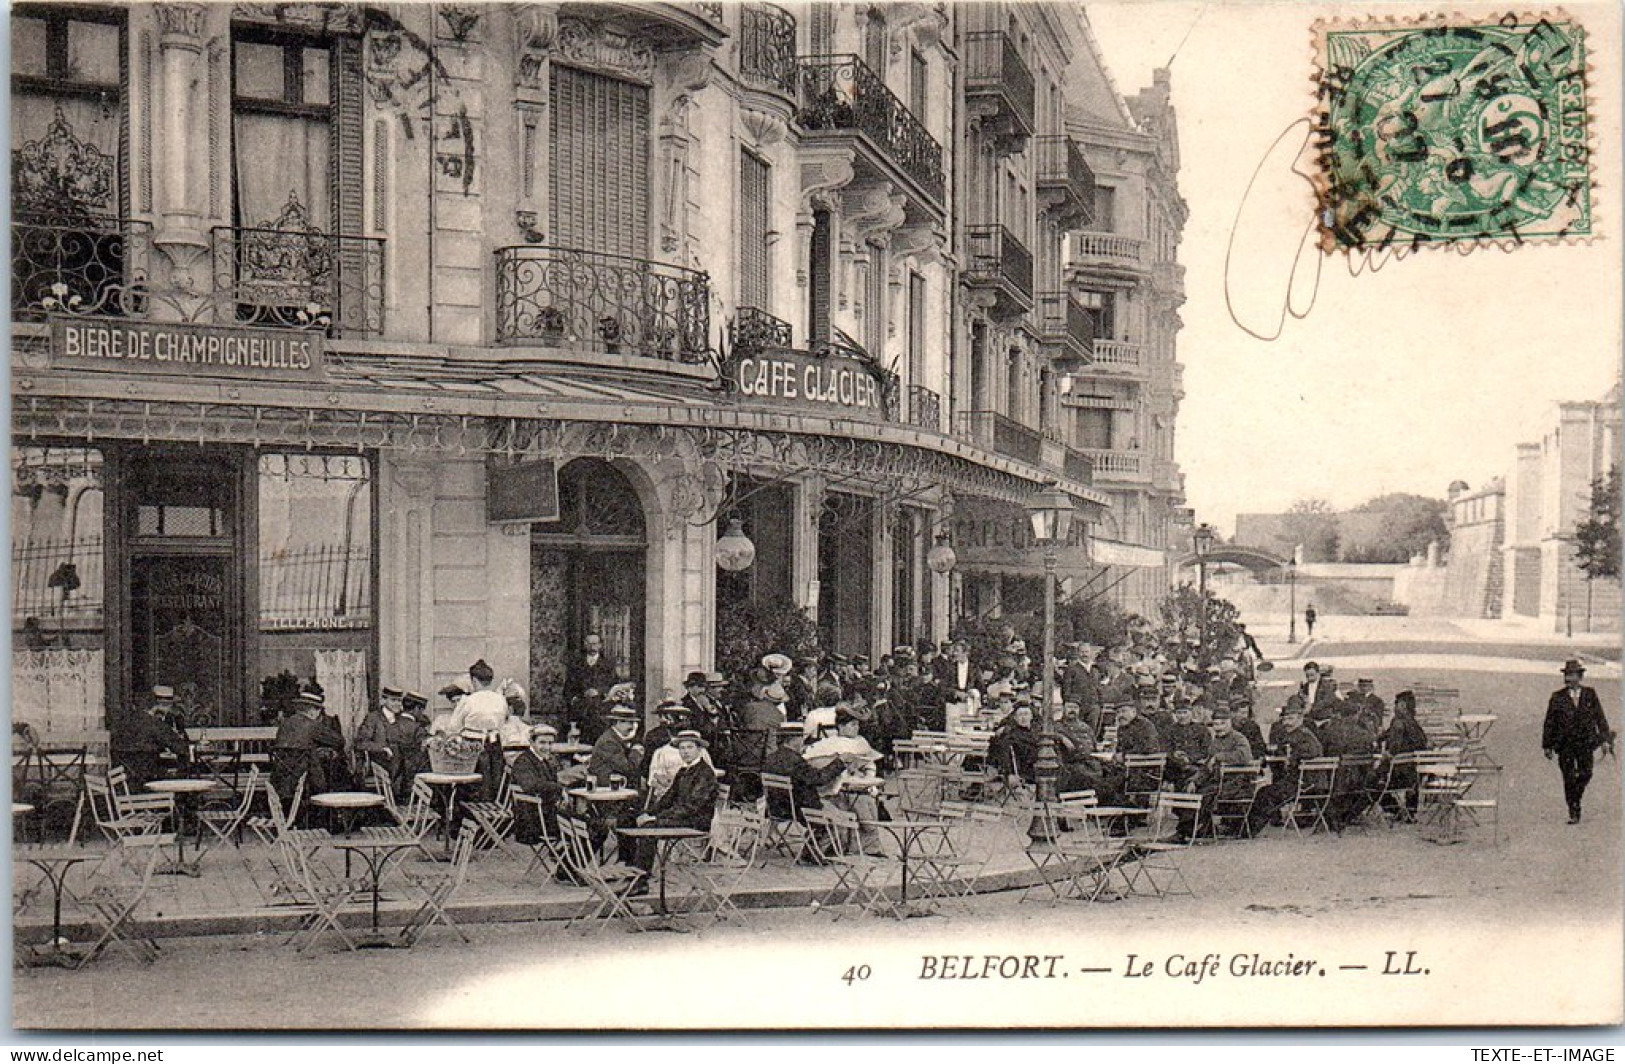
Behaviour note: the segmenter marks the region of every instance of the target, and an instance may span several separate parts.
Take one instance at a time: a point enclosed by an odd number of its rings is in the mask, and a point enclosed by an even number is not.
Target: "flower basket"
[[[479,743],[457,737],[438,736],[430,740],[426,745],[431,771],[440,774],[469,774],[475,772],[484,747]]]

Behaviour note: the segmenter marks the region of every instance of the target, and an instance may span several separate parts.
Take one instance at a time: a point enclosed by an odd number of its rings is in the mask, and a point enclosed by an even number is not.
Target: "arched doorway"
[[[641,502],[627,477],[604,460],[581,458],[567,463],[558,473],[560,520],[532,525],[531,550],[531,689],[534,708],[545,714],[562,714],[567,664],[580,656],[585,635],[596,632],[603,640],[604,650],[623,677],[637,684],[643,696],[646,554],[646,523]]]

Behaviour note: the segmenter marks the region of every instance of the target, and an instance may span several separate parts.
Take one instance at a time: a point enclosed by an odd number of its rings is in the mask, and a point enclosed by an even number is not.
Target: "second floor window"
[[[233,124],[236,216],[240,227],[290,231],[332,233],[332,53],[326,43],[239,32],[234,41]]]
[[[740,155],[740,216],[739,300],[741,305],[772,313],[775,309],[772,303],[771,263],[768,247],[771,168],[768,164],[750,152],[742,151]]]

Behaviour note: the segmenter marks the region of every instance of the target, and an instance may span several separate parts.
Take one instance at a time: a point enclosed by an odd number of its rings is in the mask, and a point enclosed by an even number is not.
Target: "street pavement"
[[[1110,904],[1019,902],[1017,892],[990,894],[941,916],[904,921],[801,907],[759,911],[693,935],[632,935],[612,926],[565,932],[555,920],[468,927],[472,946],[439,928],[413,950],[299,955],[257,935],[168,940],[151,968],[114,956],[82,972],[33,970],[13,973],[14,1024],[23,1028],[584,1028],[662,1026],[955,1026],[1321,1023],[1541,1023],[1618,1014],[1621,979],[1621,775],[1617,760],[1600,763],[1580,826],[1566,825],[1558,771],[1539,754],[1543,707],[1569,649],[1545,644],[1484,657],[1462,639],[1415,638],[1367,622],[1359,639],[1335,628],[1306,650],[1348,680],[1370,674],[1384,697],[1418,681],[1461,688],[1463,711],[1494,713],[1488,753],[1502,766],[1499,841],[1480,828],[1459,845],[1438,845],[1404,824],[1297,838],[1272,829],[1262,839],[1198,848],[1181,855],[1194,897],[1132,898]],[[1019,984],[921,978],[942,971],[941,956],[1063,956],[1063,980]],[[1251,955],[1317,960],[1324,980],[1240,979],[1230,965]],[[1617,669],[1598,668],[1590,677],[1619,728]],[[1211,955],[1223,972],[1178,974],[1186,959]],[[1295,661],[1267,642],[1281,681],[1293,676]],[[1266,693],[1259,717],[1268,719],[1287,691],[1277,686]],[[1155,976],[1129,978],[1148,959]]]

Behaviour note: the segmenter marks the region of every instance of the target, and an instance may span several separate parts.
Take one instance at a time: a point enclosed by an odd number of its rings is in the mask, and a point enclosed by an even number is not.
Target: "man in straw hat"
[[[188,743],[171,722],[175,701],[174,689],[166,684],[152,687],[150,704],[145,711],[128,715],[112,737],[112,751],[115,761],[125,767],[131,787],[138,789],[151,780],[162,776],[161,756],[167,752],[184,765],[188,757]]]
[[[1600,747],[1612,747],[1613,734],[1607,722],[1596,689],[1582,684],[1586,668],[1576,659],[1569,659],[1563,666],[1564,687],[1550,695],[1543,728],[1542,747],[1546,759],[1556,759],[1562,775],[1569,825],[1578,824],[1581,819],[1583,794],[1592,776],[1594,750]]]

